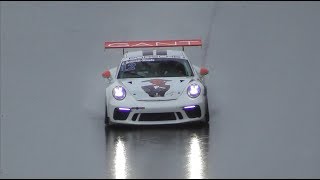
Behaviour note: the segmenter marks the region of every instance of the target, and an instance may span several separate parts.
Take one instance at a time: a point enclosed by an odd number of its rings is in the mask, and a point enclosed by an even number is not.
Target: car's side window
[[[184,64],[185,67],[188,67],[184,69],[186,69],[187,72],[186,73],[187,76],[193,76],[193,72],[190,65],[188,61],[185,61]]]

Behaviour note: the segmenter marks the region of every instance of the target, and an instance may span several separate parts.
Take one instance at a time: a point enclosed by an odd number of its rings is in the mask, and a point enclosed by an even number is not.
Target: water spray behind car
[[[213,73],[214,67],[215,66],[207,64],[208,51],[212,37],[212,33],[214,21],[215,15],[216,17],[217,6],[217,2],[212,2],[212,5],[210,19],[208,30],[206,38],[204,38],[204,50],[201,65],[203,67],[209,67],[209,70]],[[211,45],[212,47],[212,44]]]

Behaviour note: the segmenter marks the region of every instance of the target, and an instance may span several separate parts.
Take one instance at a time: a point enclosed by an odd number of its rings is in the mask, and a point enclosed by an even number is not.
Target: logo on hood
[[[165,93],[170,89],[170,85],[166,85],[166,81],[167,82],[172,80],[155,79],[150,79],[152,80],[142,81],[143,82],[147,82],[151,83],[150,85],[142,86],[141,88],[151,97],[164,97]]]

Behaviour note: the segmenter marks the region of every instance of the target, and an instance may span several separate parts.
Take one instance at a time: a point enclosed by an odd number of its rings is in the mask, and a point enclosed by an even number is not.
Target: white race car
[[[101,74],[106,79],[107,85],[105,93],[105,122],[106,126],[117,124],[142,125],[152,125],[175,124],[193,122],[202,122],[206,124],[209,122],[209,117],[207,91],[204,81],[204,76],[208,73],[208,69],[198,67],[192,64],[184,52],[179,50],[151,50],[144,50],[129,52],[125,53],[119,66],[109,69]],[[141,41],[119,42],[105,42],[105,48],[140,48],[144,47],[197,46],[201,46],[201,40],[171,40],[167,41]]]

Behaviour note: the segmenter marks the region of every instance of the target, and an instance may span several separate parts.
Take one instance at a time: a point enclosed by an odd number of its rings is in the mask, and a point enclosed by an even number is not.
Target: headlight
[[[199,85],[197,84],[191,84],[187,89],[187,93],[189,97],[194,98],[198,97],[200,95],[201,89]]]
[[[116,86],[113,90],[112,92],[115,99],[119,100],[123,100],[126,96],[126,92],[124,88],[121,86]]]

